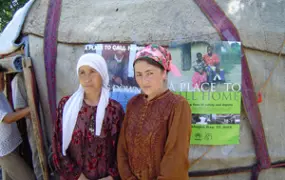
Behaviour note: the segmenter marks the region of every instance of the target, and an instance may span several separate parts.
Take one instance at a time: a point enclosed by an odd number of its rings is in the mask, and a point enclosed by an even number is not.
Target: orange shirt
[[[203,57],[204,60],[207,65],[213,66],[219,63],[220,62],[219,58],[216,54],[212,54],[212,56],[210,56],[207,54],[206,53]]]

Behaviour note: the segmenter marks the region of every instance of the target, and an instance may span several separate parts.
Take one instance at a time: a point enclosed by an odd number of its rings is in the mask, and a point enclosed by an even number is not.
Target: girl
[[[171,69],[171,55],[166,49],[160,46],[150,45],[137,53],[134,63],[135,77],[137,82],[143,93],[134,97],[129,101],[125,118],[120,135],[118,147],[118,166],[121,178],[125,180],[145,179],[175,179],[184,180],[188,179],[188,157],[191,128],[191,112],[190,107],[186,99],[171,92],[167,87],[167,74]]]

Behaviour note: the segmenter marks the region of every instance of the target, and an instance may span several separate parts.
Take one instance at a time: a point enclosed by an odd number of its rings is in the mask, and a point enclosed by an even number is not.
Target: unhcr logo
[[[200,133],[195,133],[194,137],[196,141],[197,140],[202,140],[202,134]]]

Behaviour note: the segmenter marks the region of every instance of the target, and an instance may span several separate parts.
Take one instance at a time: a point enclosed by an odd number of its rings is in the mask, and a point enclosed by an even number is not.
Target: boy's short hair
[[[7,72],[8,70],[8,69],[4,67],[0,64],[0,73]]]

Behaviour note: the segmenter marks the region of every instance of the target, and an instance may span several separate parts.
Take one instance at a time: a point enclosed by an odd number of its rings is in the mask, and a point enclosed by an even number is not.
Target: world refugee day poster
[[[240,122],[241,100],[241,46],[240,42],[221,41],[213,43],[203,42],[198,42],[175,45],[169,47],[172,57],[172,62],[179,72],[180,76],[176,76],[169,72],[168,81],[168,85],[170,90],[185,97],[191,106],[192,114],[192,132],[190,144],[205,145],[218,145],[239,144]],[[98,53],[104,57],[107,62],[110,81],[110,97],[120,102],[125,110],[128,100],[140,92],[139,88],[135,81],[133,66],[135,55],[144,46],[139,46],[135,44],[89,44],[85,46],[85,53],[90,52]]]

